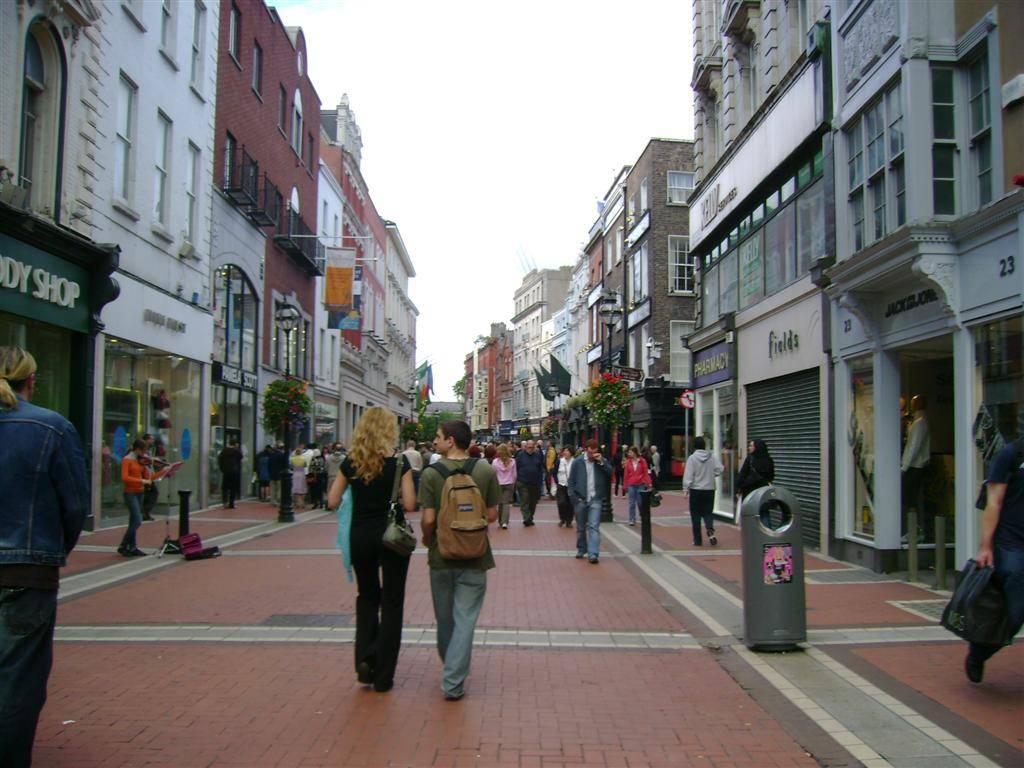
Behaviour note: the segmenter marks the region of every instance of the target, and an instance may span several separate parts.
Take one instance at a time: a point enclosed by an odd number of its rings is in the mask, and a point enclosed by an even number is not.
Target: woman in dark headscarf
[[[755,489],[765,486],[774,480],[774,463],[763,440],[755,439],[748,442],[748,453],[742,465],[737,478],[736,491],[742,498]]]

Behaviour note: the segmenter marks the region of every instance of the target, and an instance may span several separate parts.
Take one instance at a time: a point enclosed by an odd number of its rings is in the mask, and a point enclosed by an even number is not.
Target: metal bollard
[[[189,499],[192,490],[178,490],[179,500],[179,541],[181,537],[189,534],[189,514],[190,516]]]
[[[652,492],[649,490],[640,492],[641,545],[641,554],[652,554],[651,508],[650,503]]]
[[[935,561],[934,566],[935,570],[936,586],[937,589],[945,589],[946,583],[946,545],[945,541],[946,527],[946,518],[942,516],[936,516],[935,521]]]
[[[908,512],[907,517],[907,527],[908,549],[907,561],[908,577],[908,581],[916,582],[918,577],[918,559],[917,536],[917,512]]]

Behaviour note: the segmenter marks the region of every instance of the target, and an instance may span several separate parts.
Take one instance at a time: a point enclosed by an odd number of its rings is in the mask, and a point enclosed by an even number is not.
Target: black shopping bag
[[[998,585],[992,567],[980,568],[974,559],[968,559],[960,581],[949,603],[944,609],[941,620],[941,625],[963,639],[973,642],[995,645],[1008,645],[1012,640],[1006,603],[1002,590]]]

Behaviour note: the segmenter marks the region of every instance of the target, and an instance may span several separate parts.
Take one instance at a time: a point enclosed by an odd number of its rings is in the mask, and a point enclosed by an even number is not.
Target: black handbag
[[[1001,646],[1010,644],[1012,640],[1005,597],[994,576],[994,567],[979,568],[975,560],[970,559],[965,566],[962,577],[950,601],[944,609],[941,619],[942,626],[963,639],[974,642]]]
[[[652,489],[650,493],[650,507],[653,508],[660,506],[662,502],[662,496],[660,492],[656,489]]]
[[[416,538],[412,527],[406,519],[399,500],[402,464],[400,459],[396,459],[395,478],[391,500],[388,511],[388,522],[382,538],[382,545],[400,555],[410,557],[416,546]]]

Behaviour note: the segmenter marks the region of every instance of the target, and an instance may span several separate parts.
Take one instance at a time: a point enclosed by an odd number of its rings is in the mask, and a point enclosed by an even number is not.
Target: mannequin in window
[[[912,418],[907,434],[906,444],[902,453],[901,470],[903,474],[903,506],[906,511],[921,512],[921,492],[925,471],[930,459],[930,431],[926,413],[927,403],[924,395],[916,395],[912,397],[910,406]],[[919,525],[923,522],[919,517]],[[912,533],[908,531],[908,537]]]

